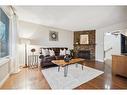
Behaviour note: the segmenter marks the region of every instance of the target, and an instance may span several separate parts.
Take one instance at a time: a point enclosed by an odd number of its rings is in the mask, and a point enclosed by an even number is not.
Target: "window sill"
[[[1,58],[0,61],[0,67],[6,63],[9,62],[10,58],[9,60],[9,57],[4,57],[6,58]]]

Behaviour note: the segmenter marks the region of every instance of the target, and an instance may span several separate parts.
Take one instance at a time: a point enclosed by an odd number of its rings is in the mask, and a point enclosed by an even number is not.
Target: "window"
[[[6,14],[5,14],[1,8],[0,9],[0,58],[4,57],[9,55],[9,19]]]

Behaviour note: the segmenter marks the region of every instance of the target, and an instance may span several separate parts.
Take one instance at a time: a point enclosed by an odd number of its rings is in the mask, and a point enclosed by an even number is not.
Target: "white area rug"
[[[71,64],[73,65],[69,65],[68,68],[68,72],[67,77],[64,77],[63,67],[62,69],[61,67],[59,73],[58,71],[58,67],[54,67],[42,70],[42,72],[49,84],[52,89],[72,89],[77,87],[84,83],[85,83],[91,80],[104,73],[104,72],[99,70],[84,66],[84,67],[83,71],[80,64],[79,63],[77,68],[75,65],[76,64]]]

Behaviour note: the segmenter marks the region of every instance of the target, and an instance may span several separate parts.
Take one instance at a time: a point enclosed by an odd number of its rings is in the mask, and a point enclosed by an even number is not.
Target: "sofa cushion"
[[[48,56],[43,58],[43,62],[46,63],[53,61],[51,60],[56,60],[55,56]]]
[[[61,56],[56,56],[56,60],[60,60],[64,59],[64,55],[59,55]]]

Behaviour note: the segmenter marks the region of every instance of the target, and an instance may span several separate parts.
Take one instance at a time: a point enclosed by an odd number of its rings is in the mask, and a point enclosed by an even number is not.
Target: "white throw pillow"
[[[61,48],[60,50],[60,54],[58,55],[63,55]]]
[[[60,48],[60,55],[66,55],[66,49],[62,50]]]
[[[45,49],[42,49],[42,55],[46,56],[45,51]]]
[[[50,56],[54,56],[55,54],[56,53],[52,50],[49,50]]]
[[[66,49],[63,50],[63,55],[66,55]]]
[[[50,55],[49,51],[50,50],[46,49],[45,50],[46,55]]]
[[[70,50],[66,50],[66,54],[70,55]]]
[[[49,55],[50,55],[49,50],[47,49],[42,49],[42,53],[44,56]]]

